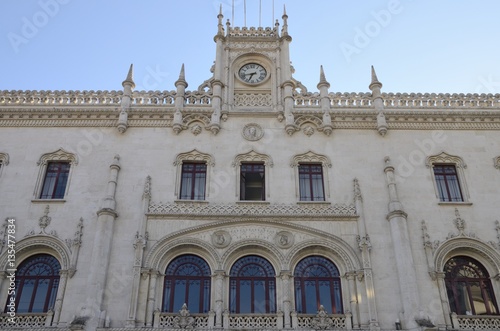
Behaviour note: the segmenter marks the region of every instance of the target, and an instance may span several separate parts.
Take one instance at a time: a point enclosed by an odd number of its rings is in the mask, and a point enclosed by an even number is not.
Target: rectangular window
[[[439,196],[440,201],[447,202],[463,202],[462,194],[455,165],[434,165],[433,167],[435,179]]]
[[[66,189],[69,174],[70,166],[70,162],[48,162],[47,167],[41,193],[40,195],[40,199],[63,199]]]
[[[265,167],[263,163],[242,163],[240,170],[240,200],[261,201],[265,201]]]
[[[300,164],[298,167],[299,175],[299,179],[300,201],[325,201],[324,194],[323,175],[322,168],[322,164]]]
[[[205,163],[182,163],[181,185],[180,194],[180,199],[193,200],[205,200],[206,175],[206,171],[207,167]]]

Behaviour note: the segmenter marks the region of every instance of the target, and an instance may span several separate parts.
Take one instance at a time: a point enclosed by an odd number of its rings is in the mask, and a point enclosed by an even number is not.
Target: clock
[[[267,76],[267,72],[265,68],[261,65],[256,63],[249,63],[242,66],[239,70],[238,75],[241,80],[246,83],[251,84],[258,84],[265,80]]]

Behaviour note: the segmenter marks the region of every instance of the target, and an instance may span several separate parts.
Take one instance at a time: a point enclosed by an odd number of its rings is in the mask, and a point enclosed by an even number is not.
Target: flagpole
[[[232,20],[231,24],[234,26],[235,26],[234,17],[234,0],[232,0]]]
[[[244,0],[244,24],[245,28],[247,26],[246,21],[246,0]]]
[[[261,21],[262,5],[262,0],[259,0],[259,27],[261,27],[262,26]]]

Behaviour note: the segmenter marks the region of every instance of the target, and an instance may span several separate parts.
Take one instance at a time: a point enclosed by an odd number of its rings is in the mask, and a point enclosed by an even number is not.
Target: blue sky
[[[2,0],[0,4],[0,90],[120,90],[130,63],[134,63],[136,84],[140,90],[173,90],[181,65],[185,64],[188,90],[194,89],[211,76],[210,69],[215,57],[215,45],[213,38],[217,30],[217,14],[222,3],[224,19],[232,19],[231,0],[143,0],[100,1],[94,0]],[[281,19],[284,3],[287,9],[289,32],[293,39],[291,46],[291,60],[295,70],[294,77],[301,82],[311,91],[317,91],[320,64],[324,66],[327,79],[331,84],[330,92],[367,92],[370,81],[370,66],[374,65],[385,92],[500,93],[500,18],[500,0],[466,0],[341,0],[274,0],[274,17]],[[246,26],[259,26],[259,0],[246,0]],[[263,26],[270,26],[273,19],[273,0],[261,0],[262,8],[260,18]],[[234,0],[234,26],[244,26],[244,0]]]

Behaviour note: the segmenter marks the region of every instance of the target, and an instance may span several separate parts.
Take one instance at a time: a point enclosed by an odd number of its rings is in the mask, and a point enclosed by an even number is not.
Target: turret
[[[323,119],[322,130],[325,134],[329,136],[333,131],[333,127],[331,121],[330,111],[331,105],[331,101],[328,95],[328,90],[330,86],[329,82],[326,79],[322,64],[320,67],[320,80],[317,87],[320,92],[320,96],[321,108],[323,112]]]
[[[177,134],[183,129],[183,125],[182,110],[184,106],[185,98],[185,89],[187,88],[188,84],[185,79],[185,71],[184,64],[182,64],[178,80],[174,83],[177,89],[176,91],[175,104],[175,110],[173,122],[173,131]]]
[[[128,110],[130,109],[131,101],[132,94],[135,87],[135,84],[133,80],[133,64],[131,64],[126,78],[122,83],[124,89],[123,96],[121,100],[121,109],[118,122],[117,128],[120,133],[124,133],[128,126]]]
[[[384,136],[387,132],[387,128],[388,128],[384,113],[383,112],[384,108],[382,95],[381,93],[382,83],[378,79],[374,68],[372,65],[371,70],[371,82],[369,88],[372,92],[372,101],[376,111],[378,111],[377,120],[377,129],[380,135]]]

